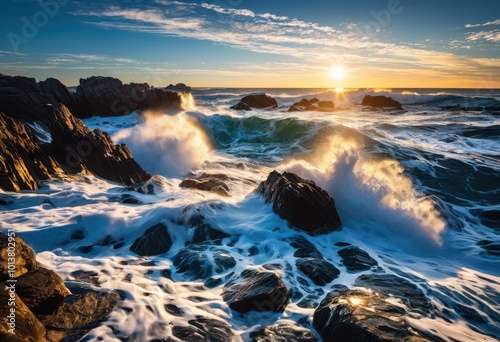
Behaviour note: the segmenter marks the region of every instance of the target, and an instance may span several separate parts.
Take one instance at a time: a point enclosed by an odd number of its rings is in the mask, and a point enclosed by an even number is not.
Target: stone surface
[[[349,246],[338,251],[339,256],[342,258],[342,262],[348,270],[353,272],[367,270],[373,266],[377,266],[378,262],[374,259],[365,251],[359,248],[360,247]]]
[[[328,283],[329,283],[340,275],[340,271],[334,266],[330,263],[323,259],[315,258],[305,258],[301,259],[297,259],[296,264],[297,268],[301,271],[314,282],[317,286],[323,286]]]
[[[14,306],[8,306],[11,292],[2,284],[0,284],[0,341],[5,342],[45,342],[46,331],[43,325],[27,306],[23,302],[14,292],[13,299]],[[11,322],[11,318],[7,317],[12,314],[11,309],[15,308],[14,317],[15,315],[14,322]],[[8,331],[14,327],[13,334]],[[8,323],[16,323],[10,326],[9,327]]]
[[[396,101],[390,97],[382,96],[377,96],[365,95],[362,101],[362,105],[367,106],[378,108],[391,107],[398,109],[402,109],[401,103],[400,102]]]
[[[204,245],[194,245],[181,249],[172,259],[173,263],[177,270],[177,273],[182,274],[192,280],[204,280],[211,276],[213,272],[220,273],[232,268],[236,265],[236,261],[226,250],[213,247],[209,248]]]
[[[260,109],[269,108],[277,108],[278,106],[277,101],[273,98],[265,94],[256,94],[254,95],[250,95],[246,96],[236,105],[231,107],[232,109],[243,110],[249,110],[249,108],[256,108]]]
[[[178,92],[189,92],[191,91],[191,87],[183,83],[178,83],[174,85],[173,84],[169,84],[169,86],[165,87],[165,90],[173,91]]]
[[[191,242],[194,244],[204,243],[209,242],[215,244],[220,244],[222,239],[230,237],[230,235],[225,233],[224,232],[205,223],[195,229]]]
[[[31,311],[36,315],[51,313],[70,293],[62,280],[55,272],[42,268],[38,268],[28,272],[16,278],[16,293]]]
[[[245,313],[252,310],[261,311],[272,311],[276,312],[283,311],[288,301],[289,297],[288,289],[277,274],[273,272],[262,272],[254,270],[244,270],[241,274],[239,278],[228,283],[224,287],[222,294],[223,300],[228,304],[230,308],[241,313]]]
[[[296,236],[289,238],[290,245],[298,250],[294,251],[294,256],[298,258],[323,258],[322,254],[318,251],[316,247],[303,236]]]
[[[291,225],[312,235],[324,234],[341,229],[341,223],[333,200],[328,193],[319,187],[312,181],[303,179],[293,173],[285,172],[283,174],[273,171],[269,175],[266,181],[261,182],[256,191],[263,196],[267,203],[272,203],[274,212],[278,214],[281,218],[287,220]]]
[[[166,226],[162,222],[156,225],[147,229],[141,237],[136,239],[133,244],[130,248],[131,251],[139,255],[144,256],[149,256],[161,254],[168,252],[173,243]]]
[[[190,179],[185,180],[181,182],[179,186],[185,188],[191,188],[215,193],[221,196],[228,197],[232,196],[229,193],[230,189],[225,182],[231,179],[225,174],[211,174],[203,173],[202,175],[196,178]]]
[[[335,108],[334,101],[320,101],[316,98],[309,100],[304,98],[297,102],[293,104],[293,105],[289,107],[288,112],[294,112],[301,111],[299,112],[308,111],[314,111],[331,112]]]
[[[416,342],[431,341],[419,335],[405,320],[406,312],[402,307],[392,304],[383,297],[376,293],[359,290],[349,290],[345,291],[332,291],[326,296],[314,312],[313,325],[325,341],[387,342]]]
[[[15,267],[13,275],[17,277],[27,272],[35,269],[38,267],[38,263],[36,259],[35,253],[32,248],[25,243],[19,236],[12,237],[0,232],[0,283],[10,279],[8,271],[9,260],[7,259],[12,258],[13,247],[15,251],[14,263]],[[9,246],[11,255],[9,257]]]
[[[315,342],[319,341],[316,335],[310,330],[306,328],[301,327],[295,324],[279,322],[272,325],[264,327],[264,328],[258,331],[250,333],[251,342]]]
[[[231,341],[232,334],[231,327],[224,322],[217,320],[204,318],[204,317],[199,316],[194,320],[188,320],[189,326],[174,326],[172,329],[173,335],[179,339],[186,342],[194,342],[207,341],[214,342],[224,342]]]

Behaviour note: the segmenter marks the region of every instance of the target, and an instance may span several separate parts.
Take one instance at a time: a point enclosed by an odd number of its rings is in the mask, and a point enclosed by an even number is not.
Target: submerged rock
[[[340,271],[334,266],[330,263],[323,259],[315,258],[303,258],[296,261],[297,268],[301,271],[314,282],[317,286],[323,286],[329,283],[340,275]]]
[[[266,181],[261,182],[256,191],[262,194],[267,203],[273,203],[273,211],[278,214],[281,218],[287,220],[289,224],[312,235],[324,234],[341,229],[341,223],[333,200],[326,191],[317,186],[313,181],[303,179],[293,173],[285,172],[283,174],[273,171],[269,175]]]
[[[289,237],[290,245],[293,247],[298,249],[294,252],[294,256],[300,258],[318,258],[322,259],[323,258],[322,254],[318,251],[316,247],[303,236],[295,236],[290,238]]]
[[[202,224],[202,225],[196,228],[192,238],[191,243],[196,244],[209,242],[215,244],[220,244],[222,239],[227,238],[232,236],[224,232],[205,223]]]
[[[168,232],[167,228],[162,222],[156,225],[147,229],[142,237],[136,239],[132,246],[130,248],[131,251],[139,255],[144,256],[149,256],[161,254],[168,252],[173,243]]]
[[[278,108],[277,100],[265,94],[257,94],[255,95],[250,95],[246,96],[237,104],[231,107],[231,109],[242,110],[251,110],[251,108],[263,109],[266,108]]]
[[[382,96],[377,96],[365,95],[362,101],[362,105],[365,106],[375,107],[376,108],[393,107],[396,109],[402,109],[401,103],[395,100],[390,97]]]
[[[217,273],[221,273],[236,266],[236,260],[226,250],[218,248],[209,248],[203,245],[194,245],[181,249],[172,259],[173,262],[178,274],[183,274],[191,280],[204,280],[211,276],[214,271]],[[215,266],[215,270],[213,268],[213,263]]]
[[[250,333],[251,342],[315,342],[319,341],[316,335],[310,330],[291,323],[278,322],[272,325],[264,327],[264,328],[258,331]]]
[[[367,252],[363,250],[358,247],[351,246],[341,249],[338,253],[342,260],[343,264],[346,266],[347,270],[354,272],[359,271],[368,270],[373,266],[377,266],[378,262],[370,256]]]
[[[172,331],[173,335],[179,339],[186,342],[197,342],[201,341],[220,342],[230,341],[233,335],[232,332],[231,327],[224,322],[219,320],[209,319],[199,316],[197,316],[195,320],[188,320],[189,326],[173,326]]]
[[[332,291],[326,296],[314,312],[313,325],[325,341],[343,341],[370,342],[377,341],[398,342],[402,341],[413,342],[431,341],[422,336],[405,321],[406,311],[401,307],[393,304],[385,298],[374,292],[368,292],[360,290],[348,290],[346,291]]]
[[[274,272],[262,272],[254,270],[246,270],[241,273],[239,278],[226,284],[222,293],[223,300],[228,304],[230,308],[241,313],[245,313],[252,310],[261,311],[272,311],[276,312],[283,311],[289,299],[289,292],[279,276]]]
[[[225,182],[231,179],[225,174],[211,174],[203,173],[202,175],[196,178],[182,181],[179,186],[185,188],[191,188],[215,193],[221,196],[229,197],[231,196],[229,193],[230,189]]]
[[[37,268],[38,264],[33,249],[26,244],[20,237],[10,237],[0,231],[0,282],[10,279],[10,274],[8,273],[9,257],[9,242],[14,243],[15,249],[15,268],[13,274],[14,278]],[[12,247],[11,243],[10,247]]]

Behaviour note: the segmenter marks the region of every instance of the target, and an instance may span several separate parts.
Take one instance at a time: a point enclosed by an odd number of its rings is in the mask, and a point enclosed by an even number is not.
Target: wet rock
[[[220,249],[213,250],[212,248],[213,252],[213,258],[215,265],[215,272],[217,273],[221,273],[236,266],[236,260],[230,255],[228,251]]]
[[[70,293],[62,280],[55,272],[42,268],[38,268],[22,275],[17,278],[16,287],[16,292],[29,309],[36,315],[51,313]]]
[[[329,283],[340,275],[340,271],[334,266],[330,263],[323,259],[315,258],[305,258],[301,259],[297,259],[296,264],[297,268],[301,271],[314,282],[317,286],[323,286],[328,283]]]
[[[209,248],[203,245],[194,245],[181,249],[172,259],[173,262],[178,274],[183,274],[191,280],[204,280],[211,276],[213,272],[221,273],[236,266],[236,260],[226,250],[217,248]],[[210,259],[212,259],[215,265],[215,269],[214,269]]]
[[[268,326],[256,332],[251,332],[250,337],[252,342],[267,342],[271,341],[276,342],[315,342],[319,341],[315,334],[310,330],[306,328],[301,327],[295,324],[279,322],[278,323]]]
[[[334,103],[333,101],[319,101],[317,104],[318,108],[329,109],[331,109],[330,110],[335,108]]]
[[[112,202],[116,202],[126,204],[143,204],[143,202],[138,199],[134,196],[129,194],[123,194],[119,197],[114,196],[109,198],[109,201]]]
[[[351,246],[344,248],[337,252],[341,258],[343,263],[348,270],[354,272],[366,270],[370,269],[373,266],[377,266],[378,262],[374,259],[365,251],[358,247]]]
[[[305,99],[302,99],[298,102],[294,103],[288,110],[288,112],[305,111],[313,111],[318,110],[318,107],[314,105],[311,101],[304,98]]]
[[[47,336],[49,340],[55,340],[66,339],[77,340],[82,337],[89,331],[97,326],[101,322],[107,320],[112,310],[120,300],[120,296],[116,293],[112,292],[105,293],[87,292],[88,293],[68,296],[51,314],[40,316],[40,320],[44,325],[47,331]]]
[[[294,256],[298,258],[323,258],[322,254],[318,251],[316,247],[303,236],[294,236],[289,239],[291,246],[298,249],[294,252]]]
[[[232,196],[229,193],[230,190],[225,181],[231,180],[228,176],[223,174],[211,174],[203,173],[201,176],[193,179],[188,179],[181,182],[179,186],[185,188],[191,188],[215,193],[221,196],[228,197]]]
[[[15,306],[8,306],[11,292],[2,284],[0,284],[0,340],[4,342],[45,342],[46,331],[43,325],[33,313],[15,293],[13,295],[13,302]],[[11,310],[13,307],[15,310],[14,315]],[[13,328],[16,328],[14,330],[8,331]]]
[[[136,239],[132,246],[130,248],[131,251],[139,255],[144,256],[148,256],[162,254],[168,252],[173,243],[168,232],[167,227],[163,223],[159,223],[159,224],[147,229],[142,237]]]
[[[293,173],[285,172],[283,174],[273,171],[269,175],[266,181],[261,182],[256,191],[262,195],[267,203],[273,203],[273,211],[278,214],[281,218],[287,220],[289,224],[312,235],[325,234],[340,229],[341,223],[333,200],[328,193],[319,187],[312,181],[303,179]]]
[[[398,109],[402,109],[401,103],[397,101],[396,101],[390,97],[382,96],[377,96],[365,95],[362,101],[362,105],[364,106],[368,106],[377,108],[392,107]]]
[[[32,248],[27,245],[19,236],[12,237],[0,232],[0,283],[12,278],[8,272],[9,259],[12,255],[9,258],[9,250],[11,254],[13,251],[15,255],[15,267],[13,276],[17,277],[29,271],[36,269],[38,265],[35,254]],[[12,249],[15,248],[15,251]]]
[[[257,94],[255,95],[250,95],[246,96],[236,105],[231,107],[232,109],[243,110],[248,110],[248,108],[256,108],[260,109],[269,108],[277,108],[278,106],[277,101],[273,98],[265,94]]]
[[[97,272],[91,271],[76,270],[76,271],[71,272],[70,275],[72,277],[76,280],[82,282],[92,284],[97,286],[100,284],[98,280],[99,276]]]
[[[325,341],[350,341],[363,342],[380,341],[397,342],[401,341],[414,342],[431,341],[417,333],[415,329],[409,325],[405,319],[406,311],[402,307],[392,304],[379,294],[360,290],[349,290],[345,291],[332,291],[326,296],[314,312],[313,325]]]
[[[191,92],[191,87],[190,87],[183,83],[178,83],[174,85],[173,84],[169,84],[169,86],[165,87],[165,90],[173,91],[178,92],[183,92],[187,93]]]
[[[425,295],[416,285],[401,277],[390,274],[370,273],[372,274],[364,274],[358,277],[355,282],[356,286],[370,289],[386,297],[396,297],[412,311],[414,311],[424,315],[431,315],[434,310],[434,308]]]
[[[241,273],[239,278],[228,283],[224,287],[222,294],[223,300],[228,304],[230,308],[241,313],[245,313],[252,310],[261,311],[275,311],[273,312],[283,311],[288,301],[289,297],[288,289],[277,274],[273,272],[262,272],[254,270],[246,270]]]
[[[230,341],[233,335],[232,332],[231,327],[224,322],[217,320],[209,319],[199,316],[197,316],[195,320],[188,320],[189,326],[173,326],[172,331],[173,335],[179,339],[186,342],[197,342],[201,341],[222,342]]]
[[[184,311],[177,306],[173,304],[165,304],[164,307],[167,312],[172,315],[176,316],[181,317],[184,315]]]
[[[220,244],[222,240],[231,236],[216,228],[214,228],[207,224],[203,224],[196,228],[191,241],[193,244],[197,244],[201,243],[210,242],[214,244]]]

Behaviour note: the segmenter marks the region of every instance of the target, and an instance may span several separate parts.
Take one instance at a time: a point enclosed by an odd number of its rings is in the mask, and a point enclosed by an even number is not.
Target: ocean
[[[416,285],[439,312],[433,315],[411,314],[407,319],[410,324],[437,341],[498,341],[500,335],[500,90],[480,89],[256,89],[197,88],[183,98],[185,111],[180,113],[147,112],[118,117],[95,117],[83,120],[87,126],[107,131],[116,143],[126,143],[140,165],[154,176],[149,182],[155,193],[140,193],[129,187],[90,176],[80,176],[81,182],[47,181],[35,192],[8,193],[17,200],[0,214],[3,227],[12,230],[33,246],[42,265],[55,270],[66,280],[76,280],[78,274],[92,274],[101,288],[119,291],[125,299],[113,311],[109,319],[89,333],[85,340],[125,341],[148,341],[172,336],[172,326],[186,326],[188,321],[198,316],[229,321],[236,341],[247,341],[251,332],[278,320],[299,322],[311,325],[314,308],[297,304],[304,298],[295,296],[283,312],[236,314],[221,298],[222,286],[204,286],[204,280],[173,266],[173,257],[190,243],[194,230],[188,224],[193,215],[202,215],[211,224],[230,236],[219,247],[207,247],[206,258],[212,264],[215,252],[230,255],[237,263],[233,268],[211,273],[215,278],[224,280],[244,270],[268,264],[291,265],[291,272],[283,272],[283,282],[317,304],[335,286],[344,285],[351,288],[361,273],[347,271],[341,261],[336,243],[345,242],[360,247],[378,262],[378,268],[364,272],[383,272],[399,276]],[[341,231],[319,236],[309,236],[290,227],[254,191],[272,170],[293,172],[318,184],[333,198],[342,223]],[[289,238],[302,235],[342,272],[333,282],[322,286],[300,283]],[[158,256],[140,257],[128,249],[145,229],[163,222],[174,240],[169,252]],[[230,197],[224,197],[213,193],[178,187],[181,181],[205,173],[226,174]],[[280,107],[269,110],[236,111],[229,108],[246,95],[263,92],[275,98]],[[336,108],[331,112],[288,112],[288,107],[303,98],[334,101]],[[366,94],[389,96],[402,103],[403,110],[371,109],[359,105]],[[126,194],[134,196],[140,204],[125,204],[113,199]],[[170,303],[181,309],[181,315],[165,309]],[[259,253],[248,253],[252,247],[257,247]],[[488,110],[477,110],[473,107],[492,107]]]

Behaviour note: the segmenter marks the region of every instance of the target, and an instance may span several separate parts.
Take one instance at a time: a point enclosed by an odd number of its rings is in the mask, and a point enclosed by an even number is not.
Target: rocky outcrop
[[[131,251],[139,255],[144,256],[149,256],[161,254],[168,252],[173,243],[169,234],[167,228],[164,224],[160,223],[156,225],[147,229],[143,235],[139,238],[135,240],[133,244],[130,248]]]
[[[173,84],[169,84],[169,86],[165,87],[165,90],[173,91],[178,92],[182,92],[186,93],[191,92],[191,87],[183,83],[178,83],[174,85]]]
[[[115,145],[108,134],[97,129],[92,131],[85,126],[81,120],[74,117],[64,105],[43,105],[43,114],[49,123],[47,128],[51,136],[51,142],[43,142],[34,135],[32,129],[17,120],[0,113],[0,188],[10,191],[37,190],[39,181],[79,173],[96,175],[109,180],[127,184],[131,184],[148,180],[151,176],[137,164],[126,145]]]
[[[362,105],[364,106],[368,106],[378,108],[391,107],[397,109],[402,109],[401,103],[395,100],[390,97],[382,96],[377,96],[365,95],[362,101]]]
[[[250,333],[250,337],[252,342],[270,342],[268,341],[277,342],[317,342],[319,341],[316,335],[310,330],[291,323],[278,322],[272,325],[264,327],[264,328],[258,331]]]
[[[208,247],[204,245],[194,245],[181,249],[172,259],[174,266],[179,274],[182,274],[191,280],[203,280],[208,278],[212,275],[214,271],[219,274],[236,266],[236,260],[231,256],[227,250],[214,247]]]
[[[182,341],[189,342],[209,341],[212,342],[223,342],[230,341],[233,335],[230,326],[220,320],[208,319],[198,315],[195,319],[188,321],[189,325],[187,326],[173,326],[172,331],[173,335]]]
[[[397,342],[401,341],[414,342],[431,341],[418,334],[414,328],[409,325],[405,319],[406,313],[405,309],[393,303],[377,293],[360,290],[347,290],[345,291],[333,291],[329,293],[315,310],[313,322],[314,326],[325,341],[350,341],[369,342],[378,341]]]
[[[311,111],[315,111],[330,112],[334,110],[335,106],[333,101],[319,101],[318,99],[314,98],[310,100],[303,98],[298,102],[294,103],[288,110],[288,112],[296,112]]]
[[[341,229],[341,223],[333,200],[326,191],[317,186],[313,181],[303,179],[293,173],[285,172],[282,174],[274,171],[269,174],[267,179],[260,184],[256,191],[261,194],[267,203],[272,203],[274,212],[278,214],[281,218],[287,220],[289,224],[312,235],[324,234]]]
[[[259,94],[255,95],[250,95],[246,96],[237,104],[231,107],[231,109],[242,110],[251,110],[251,108],[264,109],[277,108],[278,106],[276,99],[265,94]]]
[[[1,232],[0,233],[0,282],[3,282],[11,278],[8,270],[9,260],[13,254],[15,255],[14,262],[15,267],[12,274],[14,278],[21,275],[37,268],[38,264],[33,249],[26,244],[20,237],[9,236]],[[9,251],[11,255],[9,258]]]
[[[241,313],[245,313],[252,310],[261,311],[269,311],[276,312],[283,311],[289,299],[289,292],[285,285],[277,274],[273,272],[262,272],[255,270],[244,270],[238,279],[232,281],[226,284],[222,293],[223,300],[228,304],[231,309]]]
[[[296,264],[297,268],[305,274],[309,278],[313,281],[313,283],[319,286],[323,286],[329,283],[340,275],[340,271],[334,266],[332,264],[321,258],[300,258],[302,259],[297,259]]]
[[[378,265],[377,261],[371,257],[367,252],[363,250],[358,247],[353,246],[349,246],[340,250],[338,253],[341,258],[342,258],[342,262],[349,271],[354,272],[367,270],[374,266]]]
[[[215,193],[221,196],[228,197],[232,197],[229,193],[230,189],[225,182],[231,179],[225,174],[211,174],[203,173],[202,175],[196,178],[190,179],[185,180],[181,182],[179,186],[185,188],[191,188]]]

